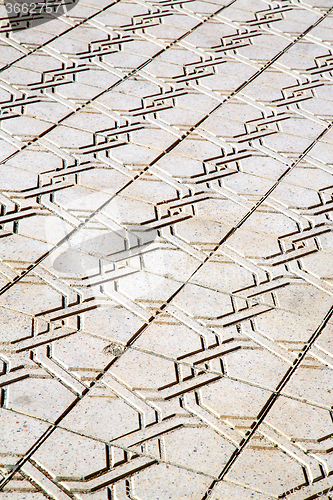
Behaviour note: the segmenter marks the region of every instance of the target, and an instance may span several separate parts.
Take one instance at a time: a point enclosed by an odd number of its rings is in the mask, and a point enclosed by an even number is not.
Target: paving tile
[[[332,495],[332,296],[332,117],[332,4],[327,0],[267,0],[71,1],[50,19],[19,13],[13,18],[7,0],[0,7],[0,438],[0,500],[145,500],[166,499],[217,500],[330,499]]]
[[[225,476],[227,480],[258,492],[269,498],[273,498],[285,493],[294,487],[301,487],[306,484],[303,471],[302,464],[295,460],[286,453],[276,448],[272,442],[258,435],[253,437],[248,446],[237,461],[237,465]]]

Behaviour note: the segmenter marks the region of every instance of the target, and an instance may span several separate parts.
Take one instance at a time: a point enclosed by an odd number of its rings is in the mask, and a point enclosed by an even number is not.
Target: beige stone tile
[[[68,432],[62,429],[57,429],[33,455],[33,460],[39,465],[48,471],[55,480],[60,481],[65,479],[69,479],[79,480],[104,470],[107,465],[107,451],[104,444],[73,433]]]
[[[271,444],[254,437],[238,459],[237,463],[226,476],[226,480],[243,487],[263,494],[263,498],[273,498],[290,490],[291,488],[305,485],[305,481],[302,466],[285,453],[276,448]],[[247,490],[247,495],[252,494]],[[249,495],[244,498],[251,498]]]
[[[108,357],[103,350],[107,345],[105,341],[83,334],[78,333],[73,336],[58,340],[53,346],[52,352],[53,358],[64,366],[68,371],[92,371],[101,372],[108,361]]]
[[[6,406],[7,408],[26,415],[35,417],[52,422],[56,421],[68,408],[75,400],[75,396],[55,379],[39,378],[30,378],[24,380],[18,381],[11,385],[7,391]]]
[[[146,353],[133,350],[128,350],[112,367],[110,371],[113,375],[131,388],[144,389],[156,389],[176,382],[176,375],[174,371],[174,363],[170,360],[165,359],[155,356],[150,355]]]
[[[216,476],[220,469],[224,465],[235,448],[223,438],[217,435],[212,430],[199,426],[193,434],[193,428],[183,428],[170,433],[165,436],[166,455],[167,459],[174,463],[181,465],[190,467],[200,472]]]
[[[290,365],[285,361],[279,358],[267,350],[263,349],[241,349],[224,357],[224,361],[228,375],[235,378],[259,385],[262,387],[273,389],[278,385],[281,379],[287,371]]]
[[[331,36],[332,19],[329,0],[266,3],[262,0],[157,2],[84,0],[57,19],[6,33],[6,19],[1,22],[0,135],[0,287],[0,422],[0,500],[85,500],[166,499],[263,500],[283,497],[299,500],[316,496],[330,497],[332,462],[331,375],[333,364],[331,339],[332,275],[332,133]]]
[[[29,315],[38,314],[39,310],[44,312],[56,306],[60,306],[61,302],[60,295],[54,290],[52,288],[41,285],[29,284],[22,284],[20,286],[13,288],[6,294],[5,299],[3,295],[2,298],[1,303],[10,309],[17,310]]]
[[[164,323],[153,323],[143,332],[135,343],[135,347],[161,355],[168,356],[174,358],[178,358],[186,354],[189,354],[202,348],[200,338],[198,334],[185,325],[170,322],[173,318],[169,318],[170,324]]]
[[[192,317],[205,318],[209,319],[218,317],[233,312],[233,308],[229,296],[216,292],[204,289],[194,285],[187,284],[183,290],[178,295],[173,302],[178,307],[184,311]]]
[[[274,405],[258,431],[259,436],[274,445],[281,450],[283,449],[286,454],[293,458],[294,462],[305,467],[306,476],[308,480],[308,484],[316,480],[322,479],[332,471],[332,457],[330,445],[332,421],[328,410],[314,406],[295,400],[288,398],[280,397]],[[281,479],[282,486],[285,484],[282,477]]]
[[[107,397],[102,393],[100,397],[97,391],[91,391],[88,396],[80,401],[75,407],[64,419],[61,426],[66,429],[74,431],[85,436],[99,439],[108,442],[122,436],[140,429],[138,412],[124,401],[117,397],[109,391]]]
[[[332,404],[332,370],[324,366],[315,359],[314,359],[309,356],[300,366],[284,390],[284,394],[299,398],[303,401],[322,406],[326,408],[331,408]]]
[[[199,500],[203,495],[210,483],[212,479],[200,474],[195,474],[194,472],[183,470],[173,466],[164,464],[159,464],[138,473],[134,480],[134,492],[140,498],[144,498],[148,500],[152,500],[159,497],[162,500],[166,500],[170,498],[178,498],[181,500],[188,499]]]
[[[1,430],[2,438],[1,455],[2,457],[8,455],[10,459],[9,465],[15,465],[16,461],[27,452],[33,445],[44,433],[49,427],[49,425],[45,423],[26,415],[23,415],[1,408],[1,417],[2,423]]]
[[[255,491],[251,488],[240,486],[227,481],[222,481],[217,483],[211,488],[210,497],[213,500],[223,500],[229,498],[237,498],[241,500],[265,500],[272,497],[260,493]]]
[[[240,432],[250,426],[255,419],[262,408],[268,400],[271,393],[265,390],[229,379],[223,378],[216,382],[200,389],[201,401],[202,406],[209,409],[213,413],[226,420],[231,421],[233,425],[237,427]],[[228,394],[228,397],[222,397],[221,394]]]
[[[13,310],[2,307],[1,310],[1,324],[1,343],[6,344],[19,339],[30,335],[31,327],[31,318],[27,315],[18,311]],[[10,324],[14,326],[9,329],[8,326]]]
[[[126,343],[143,327],[143,321],[128,310],[121,307],[103,307],[84,312],[84,329],[88,332],[100,337],[108,341],[119,342],[121,345]]]

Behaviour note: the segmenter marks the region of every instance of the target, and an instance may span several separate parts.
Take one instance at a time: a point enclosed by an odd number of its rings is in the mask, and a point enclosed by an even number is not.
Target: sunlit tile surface
[[[332,499],[333,490],[333,0],[38,0],[1,0],[0,13],[0,500],[207,500]]]

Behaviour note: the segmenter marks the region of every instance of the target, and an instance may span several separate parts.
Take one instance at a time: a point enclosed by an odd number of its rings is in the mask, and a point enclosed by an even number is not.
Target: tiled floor
[[[66,0],[49,0],[53,20],[22,13],[22,2],[7,0],[0,5],[0,156],[0,500],[248,500],[333,498],[333,0]],[[15,19],[9,12],[18,5]]]

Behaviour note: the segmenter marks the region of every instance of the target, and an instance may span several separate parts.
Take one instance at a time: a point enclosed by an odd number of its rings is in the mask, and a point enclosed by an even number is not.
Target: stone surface
[[[44,0],[38,3],[0,0],[0,500],[256,500],[333,498],[333,236],[333,8],[331,0]],[[45,3],[38,16],[31,11]]]

